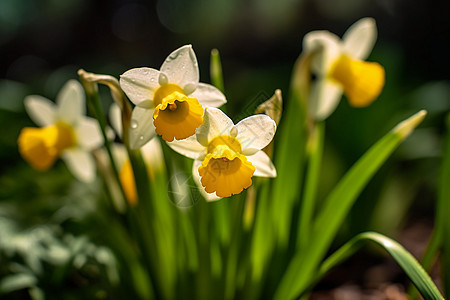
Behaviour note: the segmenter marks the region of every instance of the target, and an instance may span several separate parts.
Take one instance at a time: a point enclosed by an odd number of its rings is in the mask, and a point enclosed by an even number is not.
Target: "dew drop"
[[[189,52],[190,60],[194,63],[192,64],[196,67],[198,67],[198,64],[197,59],[194,52],[192,51]]]
[[[176,59],[178,56],[182,56],[182,52],[181,54],[180,51],[177,51],[169,55],[169,58],[168,56],[167,61],[171,61]]]
[[[138,122],[136,120],[132,120],[130,126],[132,129],[136,129],[138,126]]]
[[[165,73],[160,73],[159,76],[158,81],[160,85],[163,85],[168,83],[168,79],[167,75],[163,74]]]
[[[236,137],[238,133],[238,131],[236,127],[234,126],[233,126],[230,131],[230,135],[233,137]]]
[[[197,86],[197,83],[189,82],[191,83],[187,83],[183,88],[184,92],[188,95],[192,93],[196,90]]]
[[[144,136],[140,135],[142,136],[139,136],[139,140],[142,140],[140,141],[144,140]]]

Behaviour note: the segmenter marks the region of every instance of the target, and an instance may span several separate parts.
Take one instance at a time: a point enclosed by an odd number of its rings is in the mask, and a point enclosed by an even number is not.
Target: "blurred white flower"
[[[138,202],[134,173],[128,155],[126,148],[123,144],[114,143],[112,146],[112,150],[117,169],[119,173],[119,179],[125,193],[128,203],[133,206],[137,204]],[[140,148],[150,180],[154,180],[155,173],[163,169],[164,167],[164,158],[160,141],[156,138],[152,139]],[[122,129],[121,112],[119,107],[115,102],[111,106],[109,115],[112,127],[115,130],[119,137],[122,137]],[[104,151],[98,156],[101,156],[101,160],[106,165],[109,163],[107,155]]]
[[[195,159],[193,166],[193,175],[196,182],[204,193],[207,200],[215,200],[222,197],[227,197],[240,192],[251,185],[253,176],[276,177],[276,170],[268,156],[261,150],[269,144],[273,138],[276,130],[276,124],[271,118],[265,115],[255,115],[247,118],[234,125],[231,119],[219,109],[208,107],[205,111],[205,121],[196,131],[195,135],[184,140],[168,143],[171,148],[187,157]]]
[[[196,129],[203,123],[204,106],[218,107],[226,102],[225,96],[216,88],[210,84],[199,83],[199,72],[197,60],[191,45],[186,45],[171,53],[166,59],[159,70],[148,68],[134,68],[121,75],[120,80],[121,87],[129,98],[137,106],[133,109],[130,130],[130,147],[135,150],[148,142],[157,132],[165,141],[182,140],[194,134]]]
[[[96,170],[94,161],[90,151],[102,146],[104,141],[97,120],[85,116],[85,94],[80,83],[74,80],[70,80],[64,86],[57,96],[56,104],[46,98],[34,95],[26,97],[24,102],[27,113],[30,117],[41,128],[26,127],[22,129],[18,138],[19,151],[22,156],[30,165],[39,170],[45,170],[51,167],[58,157],[62,158],[73,175],[80,180],[88,182],[95,179]]]
[[[376,41],[377,35],[375,20],[371,18],[363,18],[354,24],[347,30],[342,39],[328,31],[312,31],[303,38],[303,52],[300,58],[298,68],[299,75],[296,80],[303,80],[301,89],[307,99],[309,113],[314,119],[322,120],[328,117],[336,108],[343,93],[347,96],[350,104],[356,107],[364,107],[372,103],[380,94],[385,82],[385,72],[383,67],[377,63],[364,61],[370,53]]]

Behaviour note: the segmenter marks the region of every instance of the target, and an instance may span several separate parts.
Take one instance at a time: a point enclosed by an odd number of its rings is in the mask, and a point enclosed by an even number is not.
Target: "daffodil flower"
[[[166,141],[181,140],[193,135],[195,131],[203,122],[204,106],[218,107],[226,102],[225,96],[214,86],[199,82],[199,72],[197,60],[191,45],[186,45],[172,52],[166,59],[159,70],[148,68],[134,68],[121,75],[120,80],[121,87],[132,102],[137,106],[133,109],[130,130],[130,147],[135,150],[148,142],[157,132]]]
[[[45,170],[51,167],[58,158],[62,158],[73,175],[80,180],[85,182],[92,181],[95,177],[95,163],[91,155],[90,151],[101,146],[104,142],[97,120],[85,116],[85,95],[80,83],[74,80],[70,80],[64,86],[57,96],[56,104],[46,98],[34,95],[26,97],[24,102],[27,113],[30,117],[41,128],[27,127],[23,128],[18,138],[19,151],[23,158],[33,167],[39,170]]]
[[[303,44],[304,50],[300,60],[300,71],[308,75],[302,78],[307,78],[308,102],[309,113],[316,119],[322,120],[328,117],[336,108],[343,93],[347,96],[350,104],[356,107],[364,107],[372,103],[380,94],[385,82],[385,72],[383,67],[377,63],[364,61],[370,53],[376,41],[377,31],[374,19],[370,18],[363,18],[351,26],[343,36],[342,40],[334,34],[327,31],[314,31],[309,33],[304,37]]]
[[[273,138],[276,128],[275,122],[269,117],[265,115],[255,115],[247,118],[234,125],[231,119],[218,108],[207,108],[205,112],[205,121],[196,131],[195,135],[184,140],[168,143],[171,148],[187,157],[195,159],[193,166],[193,173],[195,180],[208,195],[207,200],[212,200],[221,197],[228,197],[234,194],[238,194],[251,185],[253,176],[276,177],[276,170],[268,156],[261,150],[269,144]]]

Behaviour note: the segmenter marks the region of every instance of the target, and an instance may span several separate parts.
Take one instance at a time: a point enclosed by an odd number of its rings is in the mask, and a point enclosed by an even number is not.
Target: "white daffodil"
[[[74,80],[70,80],[64,86],[57,96],[56,104],[46,98],[34,95],[26,97],[24,102],[27,113],[30,117],[41,128],[26,127],[22,129],[18,138],[18,145],[20,154],[30,165],[39,170],[45,170],[51,167],[60,156],[74,176],[80,180],[88,182],[95,178],[95,163],[90,151],[102,146],[104,141],[97,120],[85,116],[85,94],[80,83]]]
[[[197,60],[191,45],[186,45],[172,52],[166,59],[159,70],[148,68],[138,68],[132,69],[121,75],[120,80],[121,87],[129,98],[137,106],[133,109],[130,130],[130,147],[135,150],[148,142],[157,132],[166,141],[181,140],[193,135],[195,131],[203,122],[204,106],[218,107],[226,102],[225,96],[214,86],[199,82],[199,72]]]
[[[195,180],[208,195],[207,200],[212,200],[221,197],[227,197],[240,192],[251,185],[253,176],[270,177],[276,177],[276,170],[270,159],[261,149],[268,145],[274,137],[276,126],[275,122],[269,117],[265,115],[255,115],[247,118],[234,125],[231,119],[219,109],[208,107],[205,111],[205,121],[196,131],[195,135],[184,140],[168,143],[172,149],[190,158],[195,159],[193,166],[193,173]]]
[[[119,178],[124,190],[127,200],[130,205],[135,206],[138,202],[135,180],[133,170],[126,150],[124,144],[113,144],[113,153],[116,165],[119,172]],[[140,148],[147,170],[150,180],[153,180],[155,173],[163,168],[164,164],[164,159],[161,145],[159,139],[152,139]],[[113,103],[110,109],[110,114],[109,114],[112,126],[120,138],[122,135],[122,131],[121,112],[119,107],[117,104]],[[106,153],[102,155],[106,158]]]
[[[363,107],[372,103],[381,92],[385,82],[385,72],[383,67],[377,63],[364,61],[370,53],[376,41],[377,35],[375,20],[371,18],[363,18],[354,24],[347,30],[342,39],[328,31],[314,31],[307,34],[303,41],[303,53],[300,59],[299,70],[301,78],[306,79],[306,85],[309,113],[314,119],[322,120],[328,117],[336,108],[343,93],[347,96],[350,104],[356,107]]]

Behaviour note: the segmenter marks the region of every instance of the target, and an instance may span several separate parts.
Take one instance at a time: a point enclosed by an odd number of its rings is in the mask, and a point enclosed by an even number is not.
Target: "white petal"
[[[199,160],[194,160],[192,173],[193,171],[193,177],[194,181],[196,184],[199,191],[204,198],[209,202],[216,201],[220,199],[222,197],[218,197],[215,192],[213,193],[208,193],[202,185],[201,182],[201,178],[199,174],[198,169],[201,165],[202,162]]]
[[[96,173],[95,162],[93,158],[90,153],[80,148],[72,148],[74,149],[69,149],[63,152],[62,156],[68,168],[75,177],[81,181],[90,182],[94,180]]]
[[[77,143],[83,148],[87,150],[92,150],[98,148],[103,145],[104,141],[98,121],[96,119],[85,117],[80,120],[77,127],[75,129],[77,137]]]
[[[185,156],[193,159],[197,159],[200,155],[200,154],[204,152],[206,148],[201,144],[198,141],[196,135],[194,135],[182,140],[175,140],[172,142],[167,142],[168,145],[175,151]]]
[[[197,139],[199,143],[206,147],[209,141],[215,137],[221,135],[229,135],[231,130],[234,126],[233,121],[224,113],[219,109],[211,107],[207,107],[205,111],[204,118],[204,123],[197,128],[196,133]]]
[[[269,144],[272,140],[274,136],[276,129],[276,124],[269,116],[260,114],[261,115],[255,115],[248,117],[236,124],[237,134],[236,138],[240,141],[243,150],[248,149],[256,149],[260,150]]]
[[[53,124],[56,121],[54,120],[56,109],[56,105],[51,101],[46,98],[36,95],[31,96],[27,96],[24,101],[25,108],[29,116],[33,122],[40,126],[45,126]]]
[[[128,154],[126,148],[124,144],[114,143],[112,145],[111,143],[111,148],[115,162],[117,169],[120,171],[125,162],[129,159]],[[108,160],[108,164],[109,162],[109,158],[107,158]]]
[[[367,58],[372,50],[377,38],[377,30],[375,20],[372,18],[363,18],[355,23],[347,30],[342,39],[343,41],[343,51],[350,56],[354,58],[363,60]]]
[[[322,79],[323,80],[318,80],[312,85],[308,104],[309,114],[313,116],[318,120],[323,120],[327,118],[336,108],[341,98],[342,94],[342,86],[330,80]]]
[[[78,81],[74,80],[69,80],[58,94],[56,101],[58,105],[58,119],[65,122],[69,124],[73,124],[77,122],[82,116],[86,114],[85,101],[85,93],[81,85]]]
[[[131,120],[129,132],[130,146],[131,149],[138,149],[144,145],[152,138],[156,135],[155,128],[153,121],[153,115],[154,109],[149,109],[141,108],[136,106],[133,110]]]
[[[313,55],[311,59],[311,68],[314,73],[319,76],[324,76],[328,73],[336,59],[340,56],[341,52],[341,42],[339,38],[334,34],[327,31],[314,31],[305,35],[303,42],[304,52],[309,53]]]
[[[261,151],[259,151],[254,154],[249,156],[247,156],[248,161],[252,163],[255,168],[255,173],[253,174],[254,176],[265,177],[276,177],[277,173],[275,167],[270,159],[265,152]]]
[[[199,102],[201,104],[205,107],[205,106],[214,107],[219,107],[227,102],[224,94],[220,90],[213,86],[208,84],[203,83],[199,83],[197,87],[194,92],[188,95],[188,96],[192,98],[196,98]]]
[[[199,71],[198,66],[197,59],[191,45],[185,45],[172,52],[166,59],[162,65],[160,70],[166,75],[170,83],[177,84],[183,88],[186,84],[199,83]]]
[[[120,138],[122,138],[122,115],[120,107],[114,102],[113,102],[110,107],[109,115],[109,119],[112,127]]]
[[[127,71],[120,76],[120,85],[123,90],[131,101],[136,105],[138,105],[142,102],[146,101],[152,103],[153,97],[155,92],[159,87],[158,79],[159,75],[159,71],[151,68],[142,67],[144,68],[135,68]]]

